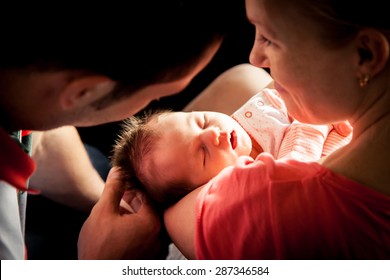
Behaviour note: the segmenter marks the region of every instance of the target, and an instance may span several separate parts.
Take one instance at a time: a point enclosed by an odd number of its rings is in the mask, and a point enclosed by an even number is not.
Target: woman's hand
[[[159,239],[161,226],[159,217],[152,207],[148,203],[145,198],[141,193],[129,192],[124,196],[125,191],[121,184],[119,168],[113,168],[109,173],[102,196],[92,210],[90,215],[84,224],[79,235],[78,246],[78,259],[151,259],[156,258],[161,248],[161,243]],[[122,198],[131,206],[135,213],[131,213],[120,206]]]
[[[342,122],[338,122],[340,123],[333,124],[333,126],[337,133],[338,133],[342,136],[346,137],[347,136],[351,133],[353,129],[351,125],[350,125],[348,121],[344,121]]]

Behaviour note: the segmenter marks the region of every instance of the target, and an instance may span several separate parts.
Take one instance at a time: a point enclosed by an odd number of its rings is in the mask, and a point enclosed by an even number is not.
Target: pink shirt
[[[289,159],[275,161],[271,155],[264,153],[255,160],[248,157],[240,157],[235,166],[228,167],[206,185],[198,196],[195,241],[196,255],[198,259],[390,259],[390,197],[336,174],[314,162],[301,162]]]
[[[318,125],[304,124],[292,119],[288,114],[286,106],[276,90],[268,89],[263,89],[231,115],[244,129],[251,137],[255,141],[259,144],[264,151],[271,154],[276,158],[291,158],[303,161],[315,161],[329,154],[348,143],[351,139],[352,133],[346,137],[342,136],[335,131],[331,125]]]

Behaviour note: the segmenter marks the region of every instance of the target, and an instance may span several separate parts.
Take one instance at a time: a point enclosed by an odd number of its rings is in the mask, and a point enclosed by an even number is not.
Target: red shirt
[[[6,181],[9,184],[20,190],[27,190],[27,179],[31,176],[35,169],[35,164],[33,161],[9,135],[0,127],[0,180]]]
[[[226,168],[204,188],[198,196],[195,241],[196,255],[198,259],[390,259],[390,197],[373,190],[342,176],[336,174],[314,162],[306,163],[293,160],[276,160],[269,154],[261,154],[255,161],[248,157],[241,157],[235,166]]]

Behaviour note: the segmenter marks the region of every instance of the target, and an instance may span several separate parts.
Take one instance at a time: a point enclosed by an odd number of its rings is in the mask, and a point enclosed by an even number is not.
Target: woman
[[[197,189],[168,210],[164,216],[167,229],[173,241],[188,258],[211,259],[388,259],[390,255],[390,153],[388,147],[390,140],[390,104],[389,71],[390,23],[382,3],[378,1],[370,2],[341,0],[337,1],[285,0],[246,0],[247,18],[256,28],[256,38],[250,57],[251,63],[259,67],[270,68],[277,89],[284,100],[291,115],[302,122],[317,124],[332,123],[348,119],[354,129],[352,142],[338,150],[321,162],[303,163],[291,160],[276,161],[269,154],[262,154],[255,160],[245,157],[240,158],[234,167],[228,167],[202,188]]]

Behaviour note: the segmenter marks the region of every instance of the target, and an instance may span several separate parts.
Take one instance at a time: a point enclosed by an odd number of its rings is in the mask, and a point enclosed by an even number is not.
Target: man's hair
[[[87,9],[81,7],[47,6],[41,10],[18,6],[15,10],[3,8],[0,20],[2,43],[0,54],[0,69],[21,68],[44,71],[78,70],[87,74],[98,74],[107,76],[117,82],[117,87],[108,98],[117,100],[150,84],[176,80],[186,75],[195,65],[208,48],[214,43],[222,39],[245,10],[244,1],[202,0],[151,0],[147,1],[121,1],[97,3]],[[104,107],[109,100],[103,100],[95,107]]]
[[[153,162],[152,155],[155,150],[157,141],[161,138],[161,134],[151,122],[160,116],[172,112],[166,108],[161,110],[147,111],[143,115],[130,117],[123,121],[122,129],[114,146],[113,153],[111,157],[112,166],[116,166],[121,168],[122,175],[121,182],[129,189],[138,189],[147,192],[153,200],[163,208],[175,202],[188,193],[191,189],[185,189],[189,182],[182,182],[166,179],[159,169],[146,168],[145,161]]]

